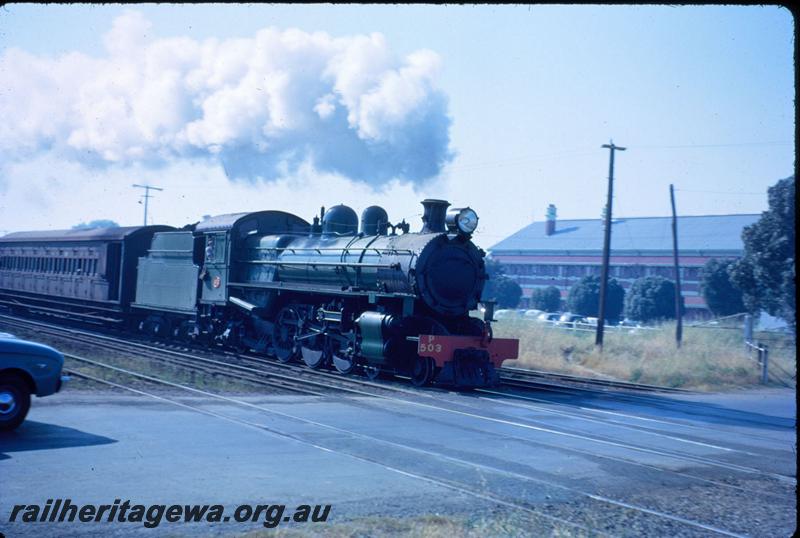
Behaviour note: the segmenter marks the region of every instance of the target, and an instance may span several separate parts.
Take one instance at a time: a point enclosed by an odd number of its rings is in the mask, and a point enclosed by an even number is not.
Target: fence
[[[747,341],[745,343],[745,347],[748,354],[748,358],[752,358],[752,352],[755,351],[757,355],[757,361],[761,370],[761,384],[768,384],[769,350],[767,344],[755,343]]]

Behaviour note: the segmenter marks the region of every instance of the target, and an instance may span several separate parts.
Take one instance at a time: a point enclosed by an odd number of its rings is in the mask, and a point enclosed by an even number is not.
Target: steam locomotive
[[[412,234],[408,222],[391,224],[385,210],[375,205],[363,210],[360,221],[353,209],[341,204],[324,210],[310,223],[293,214],[273,210],[217,216],[179,230],[164,225],[50,232],[19,232],[0,237],[0,305],[35,313],[81,319],[90,323],[117,324],[155,336],[193,340],[271,355],[283,362],[301,361],[311,368],[332,368],[342,374],[363,373],[370,379],[397,374],[410,377],[415,385],[439,384],[463,388],[489,386],[497,381],[496,367],[518,354],[518,340],[492,338],[490,304],[481,320],[468,314],[477,308],[487,276],[482,251],[470,240],[479,219],[471,208],[450,208],[447,201],[424,199],[423,228]]]

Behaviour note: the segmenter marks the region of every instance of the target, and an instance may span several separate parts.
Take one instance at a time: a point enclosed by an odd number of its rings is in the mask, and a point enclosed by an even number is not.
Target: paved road
[[[712,536],[727,532],[735,535],[790,536],[795,527],[795,391],[767,390],[718,395],[639,397],[575,392],[528,392],[521,398],[487,393],[406,395],[402,399],[231,395],[239,403],[162,391],[158,395],[200,408],[203,412],[145,396],[112,392],[88,393],[68,390],[34,402],[28,421],[13,434],[0,434],[0,531],[8,536],[91,535],[229,534],[262,528],[261,522],[172,524],[164,522],[154,531],[136,523],[7,523],[12,506],[68,497],[75,503],[112,504],[116,498],[136,504],[223,504],[229,511],[241,504],[333,504],[330,521],[336,523],[366,516],[410,517],[425,514],[442,514],[471,520],[523,516],[531,533]]]

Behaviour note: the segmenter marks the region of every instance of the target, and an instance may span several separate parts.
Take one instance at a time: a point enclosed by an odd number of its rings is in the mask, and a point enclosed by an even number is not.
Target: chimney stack
[[[446,228],[445,223],[446,212],[450,203],[444,200],[430,199],[426,199],[421,202],[424,208],[424,212],[422,217],[423,223],[423,227],[420,233],[438,233],[445,232]]]
[[[556,229],[556,207],[554,204],[550,204],[547,209],[546,216],[546,235],[549,236],[554,234]]]

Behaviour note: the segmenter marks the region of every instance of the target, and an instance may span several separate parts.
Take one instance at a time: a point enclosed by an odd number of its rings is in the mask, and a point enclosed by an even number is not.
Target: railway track
[[[285,364],[260,356],[248,353],[236,353],[206,348],[188,343],[184,345],[149,340],[143,341],[126,334],[124,339],[92,331],[64,327],[39,321],[0,314],[0,319],[9,324],[24,327],[36,326],[48,330],[69,331],[73,333],[95,338],[104,337],[114,341],[116,345],[127,346],[136,345],[173,352],[177,349],[187,352],[191,351],[194,355],[185,357],[194,360],[197,353],[217,355],[221,353],[239,360],[247,360],[254,364],[261,364],[270,369],[279,368],[291,373],[295,376],[324,378],[332,383],[346,383],[372,388],[378,388],[391,386],[393,390],[398,390],[397,383],[381,382],[377,383],[351,376],[342,376],[331,371],[315,370],[292,364]],[[637,392],[692,393],[682,389],[612,380],[589,378],[557,373],[509,367],[499,368],[499,383],[507,388],[605,392],[620,391]],[[407,392],[418,393],[410,388]]]
[[[378,454],[388,451],[410,452],[417,458],[433,459],[438,464],[481,471],[480,485],[450,478],[452,472],[445,473],[447,477],[438,477],[387,461],[378,456],[365,456],[358,449],[344,449],[335,443],[320,442],[275,426],[267,426],[258,422],[206,409],[199,405],[183,402],[122,383],[110,381],[70,368],[71,374],[129,391],[219,419],[262,431],[270,435],[298,442],[327,452],[352,458],[413,479],[419,480],[499,505],[524,512],[534,517],[596,535],[612,535],[584,521],[576,521],[554,516],[533,507],[529,502],[497,491],[491,486],[492,478],[508,478],[532,484],[547,491],[563,492],[578,496],[607,515],[618,515],[628,521],[632,519],[653,519],[672,531],[687,534],[698,531],[725,536],[745,536],[724,528],[664,511],[633,504],[549,480],[448,454],[442,451],[426,449],[393,440],[382,438],[269,408],[261,405],[172,382],[82,357],[68,354],[70,360],[103,368],[144,381],[169,387],[241,407],[258,414],[266,414],[349,437],[352,441],[384,447]]]
[[[699,458],[673,451],[643,447],[619,442],[610,436],[587,435],[579,428],[549,427],[542,421],[517,419],[512,421],[501,418],[485,407],[488,401],[506,406],[513,405],[508,398],[522,400],[521,406],[541,413],[572,418],[584,422],[603,423],[649,436],[665,438],[689,445],[703,445],[727,452],[736,450],[705,443],[690,435],[667,435],[652,426],[685,428],[690,426],[671,421],[642,417],[633,414],[613,413],[609,416],[597,410],[567,405],[568,411],[559,411],[528,403],[537,402],[548,404],[553,402],[531,396],[481,389],[471,393],[453,393],[439,389],[421,390],[398,383],[378,383],[249,356],[244,356],[233,353],[214,353],[206,349],[177,351],[162,344],[157,346],[75,329],[54,326],[37,321],[0,316],[4,324],[28,329],[35,327],[37,332],[116,352],[124,352],[130,357],[161,361],[192,370],[204,370],[217,375],[224,375],[268,387],[288,390],[314,396],[337,394],[360,397],[368,397],[412,407],[433,409],[447,413],[575,439],[581,439],[609,446],[616,446],[639,452],[678,458],[687,461],[749,474],[759,474],[760,470],[705,458]],[[645,421],[645,424],[631,423],[626,420]],[[780,480],[787,478],[780,475],[773,475]],[[507,436],[511,439],[522,440],[515,436]],[[614,458],[620,461],[630,461],[623,458]]]
[[[469,425],[459,425],[460,429],[486,434],[490,431],[497,442],[512,442],[527,445],[533,451],[548,448],[605,461],[611,464],[632,466],[655,476],[659,474],[686,479],[738,495],[755,495],[783,501],[787,498],[785,491],[768,488],[741,487],[683,470],[639,460],[630,454],[675,458],[684,462],[748,476],[759,476],[791,486],[796,483],[793,478],[715,459],[664,449],[654,449],[613,438],[586,434],[574,429],[546,427],[541,421],[518,418],[512,420],[499,416],[486,403],[497,404],[496,398],[486,398],[481,393],[454,393],[438,390],[420,390],[397,384],[376,383],[230,353],[168,348],[163,345],[154,346],[83,331],[48,326],[39,322],[11,320],[1,317],[0,321],[7,326],[25,327],[85,344],[153,360],[163,359],[179,368],[206,368],[213,374],[239,376],[245,381],[283,389],[289,384],[298,393],[316,396],[344,395],[374,397],[370,403],[361,398],[346,398],[346,405],[360,408],[362,412],[382,413],[419,419],[419,413],[433,413],[446,427],[452,427],[451,420],[438,417],[452,417],[453,421],[470,420]],[[200,390],[167,380],[70,354],[70,361],[156,384],[164,385],[247,408],[254,412],[265,413],[348,436],[353,440],[411,453],[426,458],[506,479],[518,480],[563,492],[567,491],[616,510],[632,510],[644,517],[653,517],[694,530],[733,536],[738,534],[701,521],[596,495],[590,491],[578,490],[522,473],[472,460],[440,450],[421,449],[417,444],[397,443],[394,437],[383,439],[318,421],[313,421],[219,394]],[[517,405],[581,421],[606,422],[611,426],[663,437],[682,443],[695,443],[691,439],[633,426],[618,419],[619,413],[609,422],[585,411],[557,410],[531,405],[529,401]],[[496,492],[479,491],[469,484],[433,479],[437,484],[505,506],[523,509],[533,516],[546,516],[519,499],[511,499]],[[423,473],[390,465],[378,458],[368,457],[370,463],[407,475],[418,475],[425,478]],[[111,385],[115,384],[70,365],[69,370],[77,376]],[[144,390],[116,383],[117,387],[170,402],[175,401],[168,396],[153,395]],[[492,425],[512,428],[516,433],[488,429]],[[648,420],[660,425],[666,422],[629,415],[625,418]],[[725,453],[732,449],[705,445]],[[173,402],[185,408],[194,407],[183,402]],[[316,441],[298,440],[316,447]],[[589,449],[579,445],[589,442],[593,446]],[[218,418],[240,420],[211,413]],[[557,439],[574,440],[566,445]],[[501,405],[512,405],[505,398]],[[272,376],[263,379],[266,370]],[[576,528],[586,530],[584,525],[578,524]],[[207,414],[206,409],[192,409]],[[526,401],[531,397],[515,396]],[[317,447],[328,451],[333,447]],[[626,455],[615,454],[622,449]],[[280,380],[279,387],[271,382]]]
[[[511,387],[532,388],[530,387],[552,386],[573,389],[582,389],[608,392],[621,390],[654,393],[677,393],[690,394],[694,391],[677,388],[607,379],[590,378],[566,374],[529,369],[510,367],[502,367],[499,372],[501,384]]]
[[[184,346],[166,342],[142,341],[130,335],[120,338],[108,334],[55,325],[34,320],[0,315],[0,322],[8,326],[37,332],[84,345],[92,346],[120,353],[127,353],[135,358],[146,358],[214,374],[238,377],[251,381],[254,375],[269,378],[267,383],[262,380],[261,384],[303,392],[319,396],[324,391],[336,391],[357,396],[376,396],[375,390],[381,393],[400,393],[414,395],[425,393],[397,382],[374,382],[354,376],[343,376],[329,371],[313,370],[297,364],[287,364],[252,354],[244,354],[193,345]],[[318,392],[302,391],[301,387],[310,387]]]

